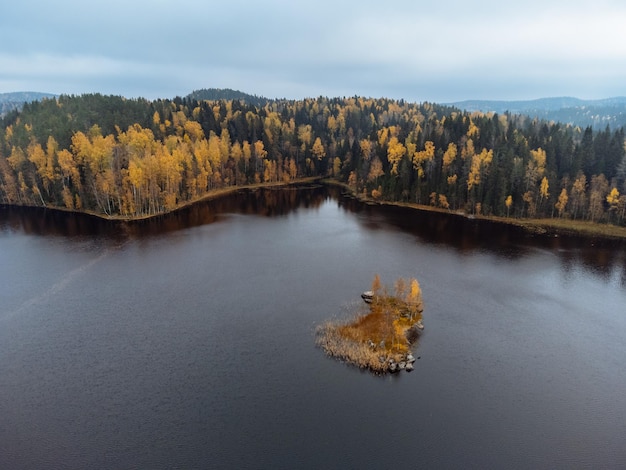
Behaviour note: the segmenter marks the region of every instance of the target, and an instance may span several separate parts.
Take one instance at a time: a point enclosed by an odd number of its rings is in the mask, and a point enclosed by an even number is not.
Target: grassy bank
[[[511,225],[519,226],[532,233],[559,235],[575,235],[589,237],[626,240],[626,227],[588,221],[563,218],[535,219],[474,215],[470,216],[461,211],[453,211],[426,205],[414,203],[377,200],[358,194],[346,184],[330,179],[324,179],[324,183],[341,187],[358,199],[366,203],[410,208],[416,210],[449,214],[464,217],[471,217],[478,220],[484,220]]]

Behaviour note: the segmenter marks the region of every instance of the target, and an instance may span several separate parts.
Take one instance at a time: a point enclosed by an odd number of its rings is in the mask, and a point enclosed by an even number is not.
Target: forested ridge
[[[467,213],[511,217],[564,217],[624,225],[626,212],[626,162],[624,129],[584,129],[512,114],[470,113],[442,105],[357,97],[292,100],[268,100],[262,105],[235,99],[201,100],[191,97],[152,101],[94,94],[78,96],[65,96],[26,104],[22,110],[9,113],[0,123],[0,202],[6,204],[47,206],[94,212],[109,216],[139,217],[159,214],[200,198],[215,189],[255,183],[287,182],[307,176],[330,176],[346,183],[359,194],[379,200],[414,202]]]

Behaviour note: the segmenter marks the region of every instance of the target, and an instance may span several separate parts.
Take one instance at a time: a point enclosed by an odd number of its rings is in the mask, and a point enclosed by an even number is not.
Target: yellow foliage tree
[[[304,152],[310,146],[312,138],[312,129],[311,125],[299,125],[297,133],[298,139],[301,143],[301,151]]]
[[[314,156],[319,160],[321,160],[326,154],[326,152],[319,136],[315,140],[315,141],[311,150]]]
[[[254,154],[257,159],[262,159],[266,158],[268,154],[266,150],[265,149],[263,141],[259,140],[258,140],[254,142]]]
[[[456,144],[452,143],[451,142],[448,146],[448,147],[443,156],[443,167],[444,171],[447,171],[456,158],[457,154],[457,148]]]
[[[246,140],[244,140],[242,144],[242,154],[244,161],[244,168],[246,172],[247,172],[252,153],[251,147],[250,143]]]
[[[524,202],[528,203],[528,216],[530,217],[534,217],[536,213],[536,206],[532,191],[528,191],[523,194],[522,198]]]
[[[184,125],[184,129],[185,133],[192,141],[196,141],[204,138],[204,133],[200,124],[196,121],[186,121]],[[158,115],[157,111],[154,113]]]
[[[372,154],[373,148],[372,143],[370,140],[364,139],[359,142],[359,144],[362,154],[364,160],[369,161]]]
[[[341,159],[339,157],[335,157],[335,159],[333,161],[333,176],[336,177],[340,176],[340,174],[342,163]]]
[[[384,147],[386,144],[388,140],[389,136],[389,129],[388,127],[384,127],[378,131],[378,143],[380,147]]]
[[[415,152],[412,159],[414,168],[417,172],[418,180],[424,177],[424,163],[430,161],[434,158],[435,154],[435,144],[431,141],[426,141],[425,143],[424,150]]]
[[[436,206],[437,202],[437,193],[435,192],[431,192],[429,197],[431,206]]]
[[[41,145],[35,141],[31,141],[31,142],[27,149],[27,156],[28,160],[32,162],[36,169],[37,173],[44,182],[44,186],[47,187],[50,181],[49,178],[46,182],[46,176],[48,172],[46,168],[47,158],[45,153]]]
[[[372,162],[369,173],[368,174],[368,181],[376,181],[379,177],[384,175],[384,173],[382,163],[378,157],[375,157]]]
[[[407,152],[406,148],[394,135],[389,141],[387,151],[388,162],[392,165],[391,170],[391,175],[398,175],[398,166],[401,160]]]
[[[573,217],[576,218],[578,214],[579,209],[584,210],[586,195],[586,190],[587,182],[585,174],[580,173],[574,182],[572,186],[570,194],[570,198],[572,202],[572,207]]]
[[[474,156],[475,152],[474,141],[470,138],[465,141],[465,145],[462,147],[461,152],[461,156],[463,160],[470,159]]]
[[[413,277],[410,282],[410,288],[405,300],[409,308],[410,313],[411,317],[415,316],[423,311],[423,306],[421,289],[418,281]]]
[[[613,187],[608,195],[607,194],[606,200],[612,210],[616,209],[619,201],[620,194],[617,188]]]
[[[468,193],[475,186],[479,185],[481,182],[481,178],[483,173],[489,166],[493,158],[493,150],[489,150],[483,149],[480,154],[475,154],[472,156],[471,167],[468,177],[467,181]]]
[[[568,201],[568,197],[567,190],[563,188],[558,198],[558,200],[555,206],[559,214],[559,217],[563,217],[562,216],[564,212]]]
[[[614,186],[606,197],[607,202],[609,205],[609,218],[611,215],[611,213],[617,212],[621,202],[622,204],[624,199],[620,197],[620,193]]]

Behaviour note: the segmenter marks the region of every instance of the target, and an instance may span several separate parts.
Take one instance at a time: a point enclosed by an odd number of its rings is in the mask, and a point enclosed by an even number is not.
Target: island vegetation
[[[422,319],[423,305],[421,289],[417,279],[406,280],[400,277],[396,280],[393,291],[382,285],[377,274],[372,283],[372,290],[362,294],[369,307],[366,313],[359,312],[353,313],[354,318],[344,321],[327,321],[318,327],[316,343],[329,355],[361,368],[378,373],[392,372],[403,369],[412,371],[414,359],[410,349],[423,329]]]
[[[310,98],[299,100],[249,98],[244,94],[215,94],[215,89],[171,100],[147,100],[98,95],[63,96],[25,104],[23,109],[10,112],[0,122],[0,200],[2,204],[51,207],[93,213],[106,217],[141,218],[165,213],[217,192],[246,185],[290,183],[306,177],[330,177],[347,185],[356,195],[376,201],[419,205],[479,217],[497,217],[507,220],[550,219],[566,225],[571,221],[626,226],[626,158],[624,129],[579,127],[529,118],[523,115],[470,112],[431,103],[409,103],[402,100],[363,98]],[[205,99],[224,95],[232,98]]]

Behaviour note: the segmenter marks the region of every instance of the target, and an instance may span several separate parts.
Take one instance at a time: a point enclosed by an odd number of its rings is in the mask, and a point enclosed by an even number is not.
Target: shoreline
[[[182,203],[170,210],[153,214],[137,216],[109,215],[90,210],[75,210],[53,205],[32,205],[0,204],[0,207],[33,208],[87,215],[101,220],[128,223],[144,221],[170,214],[198,203],[218,198],[242,190],[281,187],[318,182],[330,186],[343,188],[351,196],[363,204],[406,208],[423,212],[431,212],[464,218],[469,220],[484,221],[518,227],[530,234],[550,236],[576,236],[591,239],[595,238],[612,241],[626,242],[626,227],[603,223],[598,223],[589,221],[560,218],[540,219],[516,218],[467,214],[459,210],[454,211],[417,203],[380,200],[375,200],[357,193],[347,184],[334,179],[317,176],[294,179],[288,182],[257,183],[238,186],[234,185],[213,190],[200,197]]]
[[[101,220],[116,222],[126,222],[130,223],[144,221],[170,214],[201,202],[216,199],[235,192],[246,189],[259,189],[277,187],[282,187],[303,184],[308,184],[321,181],[322,177],[308,177],[304,178],[300,178],[287,182],[257,183],[239,186],[235,185],[210,191],[200,197],[182,203],[170,210],[153,214],[137,216],[111,215],[104,214],[90,210],[75,210],[64,207],[49,205],[50,206],[32,205],[0,204],[0,207],[29,208],[43,209],[62,212],[80,214],[95,217]]]
[[[363,197],[346,184],[335,180],[326,178],[320,181],[325,184],[341,187],[347,190],[352,197],[365,204],[394,207],[402,207],[425,212],[434,212],[472,220],[483,221],[520,227],[528,233],[551,236],[578,236],[586,238],[598,238],[626,242],[626,227],[608,224],[603,224],[589,221],[559,218],[543,219],[513,218],[467,214],[459,210],[453,211],[416,203],[387,201],[383,200],[378,201],[368,197]]]

